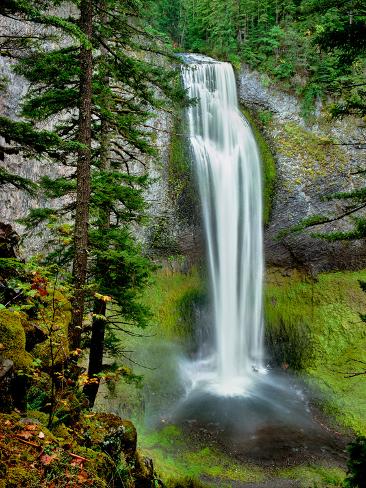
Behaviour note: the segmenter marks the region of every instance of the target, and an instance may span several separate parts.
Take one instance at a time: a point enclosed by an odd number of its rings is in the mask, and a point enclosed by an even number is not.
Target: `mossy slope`
[[[366,415],[366,377],[362,375],[351,378],[346,377],[348,372],[364,370],[363,365],[357,361],[366,361],[366,326],[358,314],[366,312],[366,295],[359,286],[359,280],[366,280],[366,271],[325,273],[318,275],[316,279],[312,279],[296,271],[284,273],[278,269],[270,269],[267,274],[267,283],[265,297],[265,309],[267,328],[271,335],[272,343],[276,337],[288,341],[288,347],[280,349],[277,361],[290,366],[297,365],[301,354],[300,366],[310,375],[310,382],[323,391],[326,408],[344,425],[352,428],[357,432],[366,433],[365,421]]]

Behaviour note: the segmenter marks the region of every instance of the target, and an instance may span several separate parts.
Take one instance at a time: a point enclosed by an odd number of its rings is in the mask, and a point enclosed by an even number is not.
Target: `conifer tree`
[[[165,52],[138,20],[141,15],[139,2],[131,1],[126,4],[113,0],[102,0],[91,4],[87,0],[79,5],[86,10],[80,18],[78,13],[66,22],[80,25],[80,37],[68,35],[66,42],[60,42],[61,47],[51,49],[39,46],[19,61],[15,71],[29,79],[31,87],[22,109],[22,116],[33,122],[43,123],[54,120],[52,135],[58,143],[56,155],[45,148],[44,153],[66,166],[67,175],[53,179],[48,177],[41,178],[42,188],[48,198],[66,198],[66,204],[60,209],[46,208],[31,212],[26,222],[31,228],[48,217],[54,219],[55,215],[75,223],[74,245],[64,244],[62,252],[64,266],[73,257],[76,289],[74,297],[74,319],[70,334],[71,344],[77,348],[80,342],[83,300],[85,296],[84,279],[88,278],[89,292],[87,298],[88,306],[93,309],[92,333],[89,375],[98,381],[84,388],[92,404],[94,400],[102,365],[105,329],[120,329],[130,333],[130,326],[147,326],[149,312],[139,303],[139,294],[148,280],[151,266],[133,235],[132,224],[141,224],[145,219],[145,205],[143,194],[148,184],[145,168],[147,159],[156,158],[157,154],[153,147],[154,133],[148,122],[155,110],[167,108],[167,99],[182,100],[184,92],[176,82],[177,73],[163,68],[163,62],[156,62]],[[112,300],[117,317],[106,317],[108,300]],[[91,177],[89,209],[87,204],[89,197],[88,178]],[[94,293],[94,305],[90,304]]]

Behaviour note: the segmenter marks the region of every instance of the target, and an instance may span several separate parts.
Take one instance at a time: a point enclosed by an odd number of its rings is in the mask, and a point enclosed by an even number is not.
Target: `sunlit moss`
[[[173,480],[187,477],[194,480],[198,480],[202,477],[215,479],[217,481],[221,480],[220,486],[225,486],[230,481],[243,481],[252,482],[264,480],[264,473],[257,467],[251,466],[236,462],[235,460],[224,453],[210,447],[198,445],[185,435],[177,426],[170,425],[158,431],[147,432],[140,428],[140,444],[144,453],[154,459],[154,463],[158,473],[165,480],[170,480],[171,486],[174,486]]]
[[[278,473],[281,477],[300,481],[300,486],[307,488],[332,487],[342,487],[345,477],[345,473],[342,469],[335,467],[329,467],[313,465],[306,466],[299,466],[283,470]]]
[[[334,414],[339,422],[361,433],[365,433],[366,403],[366,382],[364,377],[347,378],[347,372],[363,369],[354,361],[366,361],[366,334],[365,325],[358,314],[366,311],[366,294],[361,290],[358,280],[366,280],[366,271],[323,273],[313,279],[298,272],[284,273],[279,269],[268,270],[265,294],[265,311],[267,328],[272,330],[272,336],[276,336],[276,330],[280,333],[285,325],[290,349],[295,352],[301,345],[299,341],[299,330],[305,325],[311,339],[311,353],[302,365],[310,376],[309,382],[321,390],[324,395],[325,407],[328,412]],[[291,362],[286,358],[279,357],[279,361]],[[309,341],[305,338],[304,348],[308,347]]]
[[[153,320],[156,325],[156,330],[159,335],[166,339],[186,339],[191,337],[193,324],[192,311],[194,305],[202,302],[205,297],[205,288],[203,280],[197,268],[193,268],[187,273],[170,270],[166,268],[157,272],[154,276],[153,283],[146,292],[143,299],[145,304],[150,308],[153,315]]]

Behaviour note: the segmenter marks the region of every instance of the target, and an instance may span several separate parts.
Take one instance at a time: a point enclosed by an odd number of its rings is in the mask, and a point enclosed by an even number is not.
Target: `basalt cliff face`
[[[362,141],[365,129],[360,121],[350,118],[339,121],[328,120],[320,105],[311,123],[305,121],[301,114],[301,104],[295,96],[273,87],[266,77],[243,67],[238,74],[238,90],[241,103],[254,114],[275,157],[277,170],[276,189],[274,194],[270,221],[265,231],[265,251],[267,264],[286,267],[302,267],[313,273],[326,270],[359,268],[366,265],[366,247],[363,241],[331,242],[312,237],[309,232],[291,234],[284,238],[278,238],[279,232],[297,223],[306,217],[319,214],[330,216],[340,215],[345,209],[341,201],[323,201],[322,197],[332,192],[345,191],[363,186],[363,174],[356,174],[363,166],[361,146],[341,145]],[[160,154],[160,164],[147,160],[147,170],[153,180],[146,197],[150,206],[150,223],[147,229],[137,231],[153,255],[163,260],[177,255],[186,257],[185,262],[189,264],[200,262],[203,252],[199,204],[194,179],[194,172],[189,164],[184,122],[176,124],[171,115],[161,112],[151,122],[157,133],[156,144]],[[13,224],[18,232],[22,233],[22,227],[16,224],[17,219],[24,217],[31,208],[61,205],[59,201],[49,202],[41,196],[32,197],[8,185],[2,188],[0,194],[0,221]],[[13,73],[12,62],[0,57],[0,71],[9,81],[6,90],[0,94],[0,113],[15,119],[19,116],[20,101],[27,91],[27,82]],[[2,165],[11,171],[35,181],[42,175],[63,175],[67,169],[53,165],[41,160],[25,160],[19,155],[5,155]],[[24,242],[27,255],[37,252],[44,246],[46,232],[42,231]],[[321,227],[315,227],[313,231],[331,231],[350,228],[352,222],[336,221]],[[15,24],[0,25],[1,30],[17,29]]]
[[[364,183],[364,176],[356,173],[364,168],[364,145],[349,145],[364,140],[365,125],[361,120],[350,117],[339,120],[331,120],[323,110],[320,101],[315,114],[306,121],[302,115],[301,102],[294,96],[272,86],[268,78],[243,67],[238,74],[238,90],[241,103],[251,111],[258,121],[275,158],[277,170],[276,189],[272,204],[271,219],[265,231],[265,251],[267,264],[289,267],[302,267],[313,273],[326,270],[359,268],[366,266],[366,247],[363,240],[336,242],[331,242],[311,236],[311,232],[328,232],[351,229],[352,221],[342,219],[296,234],[290,234],[284,238],[279,238],[279,234],[282,230],[297,224],[305,218],[316,215],[323,215],[331,218],[341,215],[346,209],[347,202],[325,200],[324,196],[337,192],[347,191],[362,187]]]
[[[172,115],[160,110],[148,123],[156,134],[155,144],[159,154],[158,162],[148,157],[143,158],[145,166],[136,163],[131,165],[129,170],[134,173],[148,172],[152,182],[145,196],[149,207],[150,222],[146,229],[135,228],[136,233],[145,244],[152,256],[163,261],[173,256],[185,256],[188,264],[200,259],[202,251],[199,220],[195,206],[192,202],[193,187],[189,189],[190,173],[185,159],[183,166],[173,159],[172,152],[179,150],[174,159],[187,157],[187,153],[181,150],[182,141],[173,140],[174,124]],[[19,234],[23,236],[23,227],[17,222],[26,216],[30,209],[48,207],[59,208],[64,202],[59,199],[50,201],[40,194],[33,196],[10,185],[4,185],[0,191],[0,222],[11,224]],[[4,90],[0,91],[0,113],[14,120],[19,120],[22,100],[27,93],[28,87],[27,81],[14,73],[13,62],[10,58],[0,57],[0,76],[7,81]],[[12,173],[25,177],[35,182],[42,176],[56,177],[66,175],[74,169],[52,163],[41,158],[37,159],[23,158],[21,154],[5,154],[0,162],[0,165]],[[22,253],[27,256],[44,251],[49,236],[46,228],[42,227],[32,230],[32,234],[22,239]],[[11,35],[26,31],[33,35],[35,27],[30,24],[0,17],[0,32]],[[52,128],[52,121],[39,128],[46,129]],[[63,11],[64,7],[60,7],[59,15],[67,15],[69,11]],[[7,141],[0,139],[0,145],[7,145]],[[184,185],[179,181],[183,179]]]

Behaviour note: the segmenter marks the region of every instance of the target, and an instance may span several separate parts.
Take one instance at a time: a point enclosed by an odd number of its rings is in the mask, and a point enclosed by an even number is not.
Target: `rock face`
[[[346,208],[341,201],[322,201],[323,196],[334,192],[347,191],[363,186],[364,182],[362,175],[351,175],[363,167],[364,152],[357,146],[341,145],[364,140],[364,128],[360,121],[350,117],[336,121],[327,119],[319,103],[311,123],[306,123],[301,114],[302,110],[299,100],[294,96],[269,86],[269,79],[244,67],[238,75],[238,90],[241,103],[251,111],[260,122],[265,136],[274,154],[277,165],[277,181],[270,222],[265,232],[265,255],[268,264],[293,267],[303,267],[313,273],[334,269],[351,269],[366,266],[366,247],[363,241],[331,242],[322,239],[311,237],[309,230],[298,234],[292,234],[279,240],[278,235],[280,231],[298,223],[304,218],[315,215],[323,215],[331,217],[341,215]],[[326,225],[313,227],[312,232],[348,230],[352,223],[338,220]]]
[[[272,150],[277,162],[277,190],[273,202],[271,220],[265,232],[265,251],[267,263],[287,267],[302,267],[314,273],[324,270],[358,268],[366,265],[366,247],[362,241],[342,242],[331,242],[312,237],[308,231],[278,239],[278,233],[307,217],[318,214],[329,216],[340,215],[345,208],[340,201],[322,201],[322,196],[334,192],[349,190],[363,185],[363,176],[351,174],[362,168],[363,151],[357,146],[338,145],[344,143],[362,141],[364,129],[360,121],[350,118],[339,121],[328,121],[319,104],[311,123],[304,121],[300,101],[294,96],[271,86],[267,78],[244,67],[238,75],[238,88],[241,103],[255,115]],[[178,141],[173,137],[175,132],[186,133],[184,126],[176,127],[170,115],[161,112],[151,123],[157,131],[156,145],[159,150],[161,165],[148,161],[148,171],[152,181],[147,197],[151,219],[147,230],[136,230],[153,255],[163,261],[180,254],[185,257],[185,267],[198,262],[204,254],[199,204],[192,170],[183,170],[179,162],[188,155],[176,154]],[[61,202],[48,202],[40,197],[32,197],[8,185],[0,193],[1,221],[14,225],[18,233],[22,230],[15,220],[25,216],[30,208],[53,205],[57,207]],[[10,81],[6,93],[0,93],[0,108],[2,113],[13,118],[18,118],[20,101],[27,91],[26,81],[12,73],[11,62],[0,58],[0,68]],[[54,176],[63,174],[65,168],[58,168],[43,161],[25,161],[18,155],[5,155],[5,160],[0,163],[10,170],[35,181],[40,174]],[[33,236],[25,242],[27,254],[37,252],[44,246],[45,236],[44,230],[41,237]],[[346,230],[352,223],[339,220],[325,226],[312,228],[316,232],[323,231]],[[10,32],[18,27],[7,20],[6,30]]]
[[[155,144],[159,153],[160,164],[147,157],[144,162],[152,182],[145,199],[149,205],[150,223],[147,229],[136,229],[136,233],[147,245],[153,256],[162,259],[175,255],[183,255],[194,261],[201,255],[200,228],[193,216],[195,212],[187,202],[182,202],[185,196],[183,191],[178,195],[172,190],[175,168],[170,167],[171,145],[173,123],[172,116],[161,110],[148,123],[154,130],[156,134]],[[7,224],[11,224],[21,236],[24,228],[16,222],[26,216],[30,209],[46,207],[59,208],[63,202],[59,199],[50,201],[41,196],[32,196],[10,185],[4,185],[0,192],[0,220]],[[13,61],[0,56],[0,71],[8,81],[6,88],[0,95],[0,113],[15,120],[19,119],[22,99],[27,93],[28,85],[25,79],[15,74],[12,68]],[[66,175],[70,171],[65,167],[50,163],[44,160],[31,160],[23,158],[20,154],[5,155],[0,165],[13,173],[35,181],[41,176],[57,177]],[[47,230],[43,227],[32,230],[32,235],[21,242],[28,256],[43,251],[49,236]],[[19,26],[19,22],[0,17],[0,30],[11,34],[27,27],[26,22]],[[131,164],[130,172],[140,174],[145,171],[140,164]],[[46,126],[42,129],[50,129],[52,126]],[[0,145],[7,143],[0,140]]]

